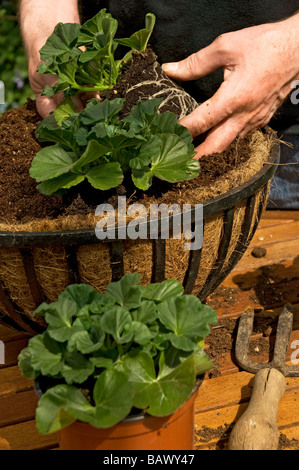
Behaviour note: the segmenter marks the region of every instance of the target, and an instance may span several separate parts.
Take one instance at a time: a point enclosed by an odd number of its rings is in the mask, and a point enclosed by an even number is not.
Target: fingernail
[[[165,73],[172,72],[176,72],[178,68],[178,63],[176,62],[170,62],[172,63],[168,63],[162,64],[162,69]]]

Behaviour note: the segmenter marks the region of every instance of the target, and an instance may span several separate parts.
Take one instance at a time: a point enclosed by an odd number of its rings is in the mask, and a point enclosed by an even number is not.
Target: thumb
[[[169,76],[180,81],[195,80],[211,73],[225,64],[224,55],[220,50],[219,43],[220,37],[215,40],[215,41],[205,48],[197,52],[192,54],[185,59],[178,62],[173,62],[162,64],[162,70]]]

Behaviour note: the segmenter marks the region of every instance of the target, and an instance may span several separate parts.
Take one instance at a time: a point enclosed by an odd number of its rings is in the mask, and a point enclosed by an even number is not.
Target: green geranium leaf
[[[106,13],[106,9],[102,9],[92,18],[84,23],[81,27],[80,32],[78,39],[78,45],[84,45],[91,44],[93,41],[94,35],[98,33],[103,33],[103,19],[112,19],[111,13]]]
[[[122,277],[120,281],[110,283],[106,289],[106,293],[110,296],[115,298],[117,304],[129,309],[134,308],[138,308],[141,302],[142,295],[140,286],[137,285],[142,277],[136,273],[129,273]]]
[[[130,380],[135,388],[134,405],[138,408],[147,409],[147,413],[157,416],[166,416],[172,413],[182,405],[191,394],[195,382],[194,361],[193,355],[190,356],[175,368],[165,373],[162,368],[157,378],[155,370],[154,362],[150,355],[142,351],[134,357],[127,357],[125,360],[125,365],[130,372]]]
[[[60,126],[64,120],[70,117],[71,115],[76,114],[75,111],[74,105],[71,99],[67,98],[55,109],[54,113],[55,119],[57,122],[58,126]]]
[[[101,102],[94,100],[89,103],[85,109],[81,114],[82,122],[85,125],[95,125],[96,123],[103,122],[107,123],[111,121],[119,112],[122,108],[124,103],[124,99],[117,98],[111,101],[106,99]]]
[[[200,347],[196,347],[194,354],[195,370],[197,376],[199,376],[209,371],[210,370],[215,368],[214,364],[211,361],[205,352]]]
[[[34,379],[39,376],[39,371],[34,370],[31,363],[31,356],[29,348],[28,347],[23,349],[20,353],[18,357],[18,365],[21,370],[23,375],[28,378],[33,379]]]
[[[147,142],[141,145],[138,157],[141,160],[150,158],[150,168],[146,166],[146,159],[144,169],[136,168],[135,162],[130,161],[130,165],[132,169],[132,178],[136,186],[143,190],[147,190],[151,184],[151,181],[154,176],[160,179],[173,183],[179,181],[184,181],[198,176],[200,167],[198,161],[194,159],[195,153],[180,137],[172,134],[161,134],[158,136],[154,136]]]
[[[48,332],[51,337],[52,338],[59,342],[64,342],[68,340],[74,332],[73,327],[73,318],[77,312],[77,306],[72,300],[66,299],[61,300],[53,303],[49,305],[45,313],[45,319],[49,326],[48,328]]]
[[[123,173],[120,164],[117,162],[106,163],[100,164],[90,169],[86,174],[87,179],[94,188],[103,190],[107,190],[111,188],[119,186],[123,180]]]
[[[40,51],[41,60],[49,64],[50,64],[54,61],[66,61],[71,54],[73,48],[76,44],[78,37],[80,29],[80,25],[75,23],[58,23],[55,28],[54,31]]]
[[[173,346],[178,349],[185,351],[193,351],[196,347],[196,343],[186,336],[182,335],[172,334],[168,334],[168,338]]]
[[[68,351],[74,351],[76,350],[84,354],[88,354],[100,350],[104,342],[105,336],[104,332],[98,337],[98,341],[94,342],[90,335],[87,331],[78,331],[73,334],[68,342]]]
[[[74,133],[79,124],[78,120],[73,121],[71,126],[67,128],[60,127],[58,124],[54,114],[51,114],[46,118],[37,126],[36,133],[37,138],[41,142],[56,142],[68,147],[72,150],[74,145]],[[57,109],[59,115],[59,106]]]
[[[95,411],[95,416],[91,424],[97,427],[105,428],[110,427],[121,421],[123,419],[130,413],[133,403],[133,388],[125,374],[115,369],[106,369],[98,378],[93,391],[93,398],[96,404]]]
[[[166,113],[156,114],[151,124],[150,129],[153,134],[174,134],[180,137],[181,140],[185,142],[188,146],[192,145],[193,136],[192,136],[186,127],[179,124],[176,115],[170,112],[164,112]],[[193,147],[190,147],[191,152],[193,149]]]
[[[163,99],[155,98],[149,100],[143,101],[143,102],[139,100],[137,104],[131,109],[130,114],[123,119],[123,123],[129,123],[131,130],[135,133],[146,130],[150,130],[150,126],[156,115],[158,111],[159,107],[163,101]]]
[[[91,285],[85,284],[72,284],[65,289],[64,292],[59,295],[59,300],[69,299],[75,303],[77,307],[77,313],[79,314],[80,310],[87,305],[89,305],[95,302],[101,302],[103,295],[94,289]]]
[[[82,156],[75,162],[72,169],[75,171],[79,171],[83,168],[82,167],[102,158],[109,150],[110,149],[106,146],[99,143],[95,140],[91,140],[87,145],[86,149]]]
[[[41,335],[38,335],[30,339],[29,342],[28,349],[30,353],[31,365],[34,370],[38,371],[45,376],[54,376],[58,375],[61,371],[63,367],[64,363],[62,358],[63,348],[58,346],[56,342],[50,338],[47,332],[46,332]]]
[[[217,322],[217,317],[215,311],[211,308],[205,305],[201,304],[200,300],[196,297],[191,295],[183,295],[183,296],[160,303],[157,308],[158,310],[158,317],[165,327],[177,335],[178,337],[177,341],[180,341],[182,336],[194,341],[195,342],[199,341],[210,333],[209,325]]]
[[[40,192],[45,195],[62,195],[60,190],[67,189],[80,183],[85,179],[85,175],[79,175],[75,173],[69,172],[69,173],[44,181],[37,186]]]
[[[57,145],[53,146],[46,147],[39,151],[33,160],[30,170],[30,176],[40,182],[55,178],[63,174],[68,173],[72,168],[75,160],[75,156],[72,152],[67,152],[61,148]]]
[[[139,31],[133,34],[130,38],[120,39],[116,40],[119,44],[130,47],[140,52],[144,51],[146,48],[150,37],[154,28],[155,22],[155,16],[150,13],[146,15],[146,28]]]
[[[169,280],[165,280],[160,283],[156,283],[150,284],[146,286],[141,286],[142,297],[145,299],[153,300],[157,302],[162,302],[173,298],[180,297],[184,293],[184,289],[180,282],[176,280],[173,279]]]
[[[80,418],[84,421],[92,418],[94,414],[94,409],[83,395],[80,390],[73,386],[63,384],[57,385],[46,391],[39,401],[36,413],[36,422],[39,432],[43,434],[53,433],[69,425]]]
[[[155,321],[157,317],[157,309],[155,303],[151,301],[147,300],[143,300],[140,304],[138,308],[138,309],[132,311],[132,318],[138,322],[141,322],[145,324],[147,323],[151,323]]]
[[[106,368],[104,369],[112,368],[113,366],[113,360],[109,358],[103,357],[92,357],[91,356],[90,361],[95,367],[100,368]]]
[[[61,374],[69,385],[75,383],[80,384],[86,381],[89,376],[93,373],[94,369],[94,365],[83,355],[77,352],[70,352],[65,355],[65,363],[61,371]]]
[[[152,333],[150,330],[146,325],[141,322],[137,321],[133,321],[131,326],[131,330],[133,333],[133,340],[138,344],[143,346],[150,342],[152,338]]]
[[[131,341],[134,333],[131,328],[132,324],[132,319],[129,311],[122,307],[117,306],[112,309],[106,311],[103,315],[101,319],[101,326],[104,332],[112,335],[115,341],[120,344]]]

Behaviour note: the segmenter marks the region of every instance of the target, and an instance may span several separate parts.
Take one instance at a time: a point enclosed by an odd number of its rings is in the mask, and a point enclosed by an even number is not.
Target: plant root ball
[[[121,112],[121,119],[129,114],[132,107],[137,104],[138,100],[144,101],[149,99],[158,98],[164,99],[159,108],[160,113],[168,111],[172,112],[180,119],[194,110],[198,105],[195,99],[188,94],[184,89],[168,77],[163,71],[161,65],[157,62],[157,57],[152,50],[148,48],[145,52],[141,53],[133,52],[132,61],[108,97],[110,99],[118,97],[125,97],[126,102]]]

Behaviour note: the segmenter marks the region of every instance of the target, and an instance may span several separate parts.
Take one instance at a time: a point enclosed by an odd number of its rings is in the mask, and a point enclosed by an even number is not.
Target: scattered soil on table
[[[232,429],[232,425],[226,423],[220,426],[216,429],[210,428],[204,425],[201,429],[195,429],[195,435],[196,445],[199,445],[203,443],[208,443],[213,440],[219,439],[216,446],[217,450],[224,450],[227,446],[227,442],[220,442],[223,440],[227,441],[228,438]]]
[[[223,318],[219,317],[217,326],[212,326],[210,335],[205,340],[205,351],[215,366],[215,369],[211,370],[206,376],[210,378],[221,376],[221,368],[228,354],[230,354],[233,362],[237,365],[235,358],[235,343],[237,335],[239,318]],[[276,330],[278,318],[273,316],[264,316],[257,313],[254,319],[251,342],[249,344],[248,356],[253,360],[257,362],[269,362],[272,358],[274,350]]]
[[[256,247],[252,250],[251,255],[256,258],[261,258],[265,256],[267,252],[267,250],[263,247]]]
[[[236,294],[238,290],[233,288],[228,288],[220,285],[220,286],[212,292],[208,298],[208,305],[210,306],[217,311],[218,308],[223,307],[223,303],[225,302],[225,306],[229,309],[229,306],[234,306],[236,302],[237,295]]]
[[[292,266],[286,267],[280,264],[274,264],[262,266],[255,271],[242,274],[241,275],[237,274],[233,277],[233,281],[241,291],[252,291],[251,301],[253,305],[257,303],[268,308],[275,308],[290,302],[294,304],[298,302],[299,294],[297,287],[299,279],[299,256],[295,257]]]
[[[296,439],[288,439],[286,435],[282,433],[280,433],[279,439],[278,450],[288,449],[290,448],[294,450],[299,450],[299,441]]]
[[[216,368],[207,373],[208,378],[216,377],[221,375],[220,367],[227,354],[233,351],[234,347],[234,343],[236,334],[237,319],[222,319],[220,318],[217,325],[212,327],[210,335],[205,339],[205,351]]]

